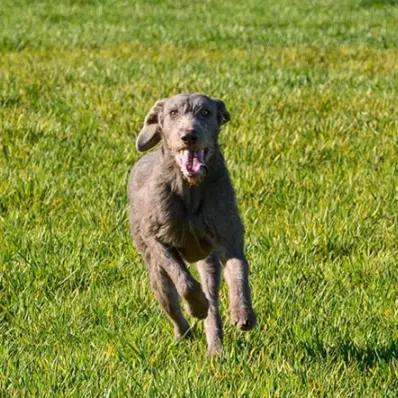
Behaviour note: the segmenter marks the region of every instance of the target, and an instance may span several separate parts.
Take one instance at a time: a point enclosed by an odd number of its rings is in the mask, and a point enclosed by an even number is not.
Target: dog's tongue
[[[196,151],[186,150],[182,150],[177,157],[177,159],[184,173],[189,176],[195,176],[200,174],[200,167],[205,166],[204,159],[204,150]]]

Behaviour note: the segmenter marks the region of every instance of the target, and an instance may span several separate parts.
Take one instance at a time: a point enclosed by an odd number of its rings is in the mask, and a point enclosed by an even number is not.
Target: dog
[[[190,327],[181,310],[179,303],[180,296],[185,302],[188,312],[196,318],[204,319],[208,350],[209,355],[221,353],[223,332],[218,302],[222,266],[229,291],[229,305],[232,322],[241,330],[250,330],[256,325],[256,318],[252,305],[248,264],[244,252],[244,230],[237,206],[235,194],[218,141],[221,126],[231,119],[223,101],[201,94],[192,93],[177,95],[157,101],[147,115],[137,139],[136,148],[143,153],[160,143],[160,148],[141,157],[131,170],[128,183],[129,221],[132,238],[148,267],[151,286],[161,307],[173,323],[176,337],[181,338],[190,335]],[[201,284],[189,273],[185,262],[195,262],[200,276]]]

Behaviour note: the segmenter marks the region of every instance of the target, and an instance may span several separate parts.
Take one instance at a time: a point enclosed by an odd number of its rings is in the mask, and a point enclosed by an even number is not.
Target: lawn
[[[241,1],[23,1],[1,0],[0,9],[0,397],[78,397],[321,397],[397,397],[398,388],[398,4],[395,0]],[[208,360],[202,322],[193,322],[195,341],[175,343],[170,326],[151,293],[145,266],[131,243],[128,232],[126,210],[126,181],[128,170],[139,157],[133,143],[147,111],[157,99],[184,91],[200,91],[225,100],[233,120],[221,132],[222,147],[233,179],[246,229],[246,248],[251,267],[251,281],[258,324],[255,330],[244,335],[228,324],[227,291],[222,287],[222,308],[225,325],[224,353],[218,360]]]

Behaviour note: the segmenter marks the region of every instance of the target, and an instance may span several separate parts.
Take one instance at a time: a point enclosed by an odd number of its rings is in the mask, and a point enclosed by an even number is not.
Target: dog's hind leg
[[[150,267],[150,280],[152,289],[161,307],[174,324],[174,333],[176,338],[186,337],[190,337],[189,329],[189,325],[185,318],[184,318],[180,308],[178,293],[173,283],[165,272],[160,268],[155,265]]]
[[[209,308],[207,317],[205,320],[205,330],[208,346],[208,352],[210,356],[221,352],[222,346],[222,340],[223,334],[221,317],[219,311],[218,301],[221,273],[221,265],[217,255],[212,255],[201,261],[197,262],[197,268],[200,275],[203,290],[209,302]]]

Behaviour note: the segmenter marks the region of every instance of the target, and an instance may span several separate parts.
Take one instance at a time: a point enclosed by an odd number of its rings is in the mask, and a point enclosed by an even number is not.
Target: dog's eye
[[[169,113],[170,116],[174,118],[175,117],[178,115],[178,110],[171,110]]]
[[[211,112],[207,109],[203,109],[200,111],[200,115],[204,117],[208,116],[210,113]]]

